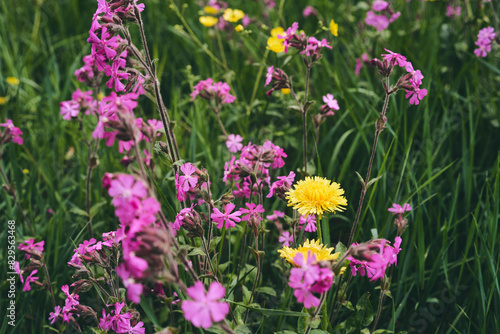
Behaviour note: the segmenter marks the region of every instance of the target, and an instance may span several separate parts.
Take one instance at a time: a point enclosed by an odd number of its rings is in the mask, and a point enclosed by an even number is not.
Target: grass
[[[485,59],[477,59],[472,52],[476,32],[487,25],[484,20],[493,14],[472,0],[462,22],[444,17],[445,3],[412,1],[408,4],[394,4],[403,14],[383,36],[358,28],[364,12],[362,4],[315,1],[311,5],[340,24],[339,38],[328,37],[335,47],[312,72],[311,97],[316,100],[327,93],[334,93],[342,109],[323,125],[317,145],[323,175],[343,185],[349,204],[347,212],[330,217],[330,240],[347,241],[361,187],[354,171],[365,174],[374,133],[374,123],[382,106],[383,91],[373,68],[363,68],[359,77],[353,75],[354,59],[367,50],[371,56],[380,55],[385,47],[405,55],[425,75],[424,84],[429,93],[419,106],[410,106],[401,92],[390,98],[387,129],[382,132],[372,175],[384,177],[368,191],[356,240],[367,240],[374,234],[391,239],[395,236],[392,216],[386,209],[394,203],[408,202],[413,206],[391,287],[392,299],[387,298],[380,325],[392,330],[414,333],[489,333],[499,325],[500,304],[498,234],[500,202],[500,125],[498,47]],[[58,102],[70,99],[74,89],[81,86],[72,75],[89,49],[86,39],[95,5],[92,1],[55,1],[3,0],[0,5],[0,95],[9,96],[8,102],[0,107],[0,121],[9,118],[24,132],[24,146],[6,146],[1,162],[35,228],[38,240],[46,240],[45,255],[55,289],[70,282],[71,271],[66,264],[75,245],[88,238],[85,217],[76,209],[85,209],[85,179],[87,164],[87,147],[77,124],[61,120]],[[193,0],[178,8],[192,32],[213,56],[203,51],[164,0],[147,2],[144,17],[150,46],[157,64],[165,101],[176,123],[175,134],[182,143],[181,156],[190,161],[199,161],[208,169],[212,180],[222,179],[224,162],[230,158],[219,137],[221,133],[203,101],[188,102],[193,83],[208,77],[229,82],[238,99],[234,105],[223,109],[221,117],[229,133],[239,133],[247,140],[258,144],[269,138],[289,154],[284,171],[296,170],[301,164],[301,120],[290,106],[290,99],[279,94],[267,99],[261,77],[249,114],[248,109],[258,71],[265,63],[279,66],[288,61],[287,72],[294,73],[294,86],[305,86],[299,58],[287,59],[265,51],[266,33],[255,28],[251,35],[238,35],[219,46],[217,35],[213,36],[197,22],[199,8]],[[0,333],[50,333],[48,315],[53,306],[46,291],[21,292],[20,285],[16,293],[17,327],[13,330],[3,321]],[[122,171],[117,151],[101,145],[98,150],[99,162],[92,179],[92,204],[102,203],[94,218],[94,229],[100,233],[115,229],[117,225],[109,199],[101,187],[101,178],[105,171]],[[16,219],[18,242],[31,237],[11,197],[2,192],[0,206],[1,220]],[[282,16],[272,13],[269,22],[281,22],[284,27],[299,19],[307,1],[283,2]],[[366,280],[353,280],[349,298],[354,304],[367,289],[372,292],[371,301],[375,308],[378,291]],[[165,202],[174,203],[173,173],[162,167],[162,190]],[[157,118],[153,102],[143,97],[138,115]],[[257,16],[259,4],[234,1],[230,5]],[[301,26],[310,33],[317,29],[316,19],[308,17]],[[270,271],[277,256],[270,250],[263,266]],[[0,250],[1,272],[7,273],[5,246]],[[4,79],[9,76],[20,78],[19,87],[10,86]],[[219,196],[225,191],[220,182],[213,182],[213,192]],[[281,277],[264,277],[265,282],[281,283]],[[2,273],[2,296],[6,295],[8,285]],[[1,298],[0,308],[2,316],[9,300]],[[156,311],[163,325],[168,323],[165,313]],[[0,240],[7,240],[6,229],[1,229]],[[266,308],[280,301],[268,298]],[[277,318],[268,316],[263,322],[272,323]],[[88,136],[93,128],[87,123],[85,129]],[[309,126],[310,143],[314,133]],[[340,316],[350,313],[343,309]]]

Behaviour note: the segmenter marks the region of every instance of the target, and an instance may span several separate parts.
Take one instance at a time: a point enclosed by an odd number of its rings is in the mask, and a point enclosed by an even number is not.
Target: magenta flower
[[[409,98],[410,96],[409,103],[413,105],[418,105],[420,100],[421,100],[427,95],[427,91],[428,90],[424,89],[415,88],[415,91],[412,91],[406,90],[406,93],[405,98]]]
[[[226,145],[230,152],[235,153],[239,151],[243,148],[243,144],[241,143],[243,138],[239,135],[230,134],[228,137],[228,140],[226,141]]]
[[[49,320],[51,320],[51,322],[49,323],[53,324],[61,314],[61,308],[60,306],[56,306],[54,310],[54,312],[50,312],[49,316]]]
[[[127,290],[127,298],[131,301],[137,304],[140,303],[140,298],[142,294],[143,290],[143,285],[139,283],[136,283],[134,279],[133,279],[128,271],[122,263],[119,267],[116,267],[116,272],[118,276],[122,279],[124,285]]]
[[[210,214],[213,221],[217,223],[217,228],[221,229],[225,224],[225,228],[233,227],[235,226],[235,222],[239,222],[242,220],[238,217],[242,215],[240,211],[236,211],[232,213],[231,213],[235,207],[236,206],[232,203],[228,203],[225,207],[225,213],[223,213],[216,208],[214,208],[214,213]]]
[[[42,253],[44,249],[44,242],[43,240],[37,243],[34,243],[34,239],[32,238],[28,240],[23,242],[18,245],[18,249],[26,253],[24,258],[28,259],[30,258],[32,253]],[[26,245],[23,244],[25,243]]]
[[[393,203],[393,207],[388,209],[388,211],[393,213],[394,214],[403,214],[408,211],[412,211],[412,206],[411,208],[410,204],[406,203],[402,206],[396,203]]]
[[[201,327],[207,329],[212,326],[212,322],[221,322],[229,312],[229,303],[219,301],[225,296],[225,289],[219,282],[212,282],[207,293],[205,291],[203,283],[198,280],[193,286],[187,289],[187,294],[192,300],[183,300],[181,307],[184,313],[184,317],[196,327]]]
[[[385,15],[378,15],[376,14],[372,11],[368,11],[365,19],[365,23],[368,25],[375,27],[378,31],[382,31],[386,29],[389,25],[389,21]]]
[[[491,52],[492,45],[490,44],[488,40],[482,39],[484,40],[479,40],[474,43],[479,47],[473,51],[477,57],[486,57],[487,55],[487,53]]]
[[[340,108],[337,101],[332,94],[328,94],[325,96],[323,96],[323,100],[329,108],[335,110],[339,110]]]
[[[244,204],[248,207],[248,209],[242,208],[240,208],[240,212],[247,215],[242,217],[242,221],[247,221],[253,218],[255,219],[255,218],[260,221],[262,220],[260,213],[262,213],[265,211],[262,205],[260,204],[257,205],[253,203],[248,203]]]
[[[305,223],[306,225],[304,229],[307,232],[316,232],[317,230],[316,223],[317,225],[316,219],[314,214],[313,214],[305,217],[306,216],[301,216],[299,219],[299,228],[300,230]]]
[[[270,84],[273,78],[274,70],[274,66],[271,66],[267,68],[267,71],[265,85],[266,86]]]
[[[293,241],[293,237],[290,233],[289,231],[284,231],[279,237],[278,241],[284,245],[282,246],[290,246],[290,242],[291,244]]]
[[[0,131],[0,138],[4,144],[5,142],[11,141],[17,144],[22,145],[23,143],[23,138],[20,137],[23,133],[19,128],[14,126],[12,121],[10,119],[6,119],[6,123],[1,123],[0,126],[6,128],[5,132],[2,134]]]
[[[93,48],[96,48],[97,52],[105,54],[108,59],[113,59],[116,55],[116,49],[119,45],[118,41],[116,36],[111,37],[111,34],[107,32],[107,28],[102,26],[101,36],[100,40],[97,36],[93,31],[89,31],[90,36],[87,40],[88,42],[93,44]]]
[[[387,49],[384,50],[388,52],[388,54],[382,54],[383,59],[387,61],[388,62],[392,62],[395,66],[397,63],[397,65],[404,68],[407,62],[406,57],[402,56],[402,55],[391,51]]]
[[[31,289],[30,283],[33,282],[34,282],[40,278],[32,276],[35,275],[38,271],[39,270],[34,270],[26,277],[23,288],[23,292],[30,291]]]
[[[385,1],[381,0],[375,0],[372,5],[372,9],[376,11],[381,11],[386,9],[389,7],[389,3]]]
[[[482,29],[481,29],[478,34],[478,40],[486,40],[490,42],[495,39],[496,34],[493,27],[487,27]]]
[[[281,211],[274,210],[272,215],[270,215],[266,216],[266,219],[273,221],[278,219],[279,218],[283,218],[285,214]]]
[[[72,100],[68,101],[66,101],[60,102],[60,113],[63,117],[64,120],[69,120],[73,117],[77,117],[79,113],[79,111],[80,105],[76,102]]]
[[[318,14],[315,8],[311,6],[306,6],[303,11],[303,16],[306,17],[310,16],[311,15],[316,15]]]
[[[147,196],[147,190],[142,181],[136,180],[133,176],[125,174],[118,174],[116,178],[111,181],[111,185],[108,192],[111,197],[118,198],[130,199],[134,197],[139,198],[143,198]]]

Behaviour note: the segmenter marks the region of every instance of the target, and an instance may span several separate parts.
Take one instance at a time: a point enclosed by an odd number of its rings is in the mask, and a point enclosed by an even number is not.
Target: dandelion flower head
[[[315,176],[314,178],[310,177],[306,177],[305,180],[298,181],[291,190],[287,192],[288,206],[293,206],[293,208],[298,210],[301,215],[305,216],[317,213],[319,220],[324,212],[344,211],[347,201],[344,196],[344,190],[340,188],[340,184],[331,181],[325,178]]]
[[[331,254],[334,249],[333,247],[327,249],[326,245],[321,244],[319,240],[311,240],[307,239],[305,243],[297,248],[284,247],[278,251],[281,257],[294,266],[299,266],[294,262],[294,258],[298,253],[302,253],[305,261],[307,262],[307,258],[308,254],[314,255],[317,261],[334,261],[338,259],[340,252],[335,253]]]

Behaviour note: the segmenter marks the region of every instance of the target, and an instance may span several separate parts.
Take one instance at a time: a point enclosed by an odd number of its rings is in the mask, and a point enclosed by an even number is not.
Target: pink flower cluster
[[[455,9],[452,5],[448,5],[446,9],[446,15],[447,17],[451,17],[455,16],[457,17],[461,15],[461,8],[460,6],[456,6]]]
[[[117,333],[141,334],[145,333],[144,323],[142,321],[138,321],[138,316],[137,312],[132,313],[128,312],[122,313],[125,306],[125,302],[120,303],[115,303],[115,310],[107,314],[103,308],[102,313],[102,317],[99,322],[99,327],[103,330],[108,331],[112,330]]]
[[[316,232],[317,228],[316,226],[317,222],[314,214],[306,216],[302,216],[299,218],[299,222],[298,231],[302,230],[302,229],[305,224],[304,231],[309,232]]]
[[[353,276],[356,276],[358,272],[362,276],[367,275],[372,281],[383,278],[388,267],[392,265],[397,265],[397,255],[401,249],[399,247],[401,244],[402,240],[399,236],[395,238],[394,246],[391,246],[389,241],[384,239],[377,239],[361,244],[353,243],[350,250],[350,254],[347,258],[350,262],[351,271]]]
[[[321,267],[316,260],[316,256],[309,251],[305,259],[303,253],[297,253],[292,261],[299,267],[291,269],[289,281],[289,286],[294,289],[294,295],[297,299],[298,302],[303,303],[305,308],[318,307],[320,303],[320,300],[314,293],[322,294],[328,291],[331,287],[333,282],[334,276],[333,272],[328,268]]]
[[[228,185],[234,182],[237,189],[233,191],[235,196],[249,198],[253,187],[255,192],[265,185],[270,185],[270,178],[269,173],[271,168],[275,169],[283,167],[285,163],[283,159],[288,156],[283,149],[268,140],[261,146],[249,143],[242,150],[238,159],[234,155],[230,161],[225,163],[225,169],[223,181]],[[251,174],[256,175],[257,181],[254,185],[251,177]]]
[[[98,242],[94,237],[89,240],[82,241],[84,243],[79,244],[78,248],[74,249],[74,253],[68,264],[69,265],[77,269],[83,266],[83,262],[91,262],[99,260],[99,252],[103,251],[103,246],[110,248],[117,245],[116,239],[116,231],[111,231],[113,232],[103,233],[103,241]],[[106,256],[104,252],[102,255]]]
[[[395,21],[401,14],[400,12],[395,12],[391,9],[390,5],[387,1],[379,0],[375,0],[372,5],[372,10],[368,11],[365,19],[365,23],[376,28],[378,31],[382,31],[388,28],[389,24]],[[380,12],[380,14],[376,14],[375,12]]]
[[[19,276],[21,281],[23,284],[23,290],[24,292],[32,290],[30,284],[33,283],[42,286],[42,283],[38,282],[39,277],[34,276],[42,266],[40,259],[42,258],[42,254],[44,250],[44,246],[45,242],[43,240],[37,243],[34,242],[34,239],[30,239],[18,245],[18,250],[25,252],[25,259],[30,260],[29,264],[22,270],[20,268],[20,264],[16,261],[14,264],[14,269]],[[26,271],[30,273],[24,279],[23,275]]]
[[[185,163],[179,168],[182,174],[176,173],[175,180],[175,184],[177,192],[177,199],[180,201],[184,201],[189,198],[190,200],[199,199],[199,204],[203,203],[202,195],[201,191],[208,191],[208,185],[204,178],[206,176],[206,172],[199,170],[194,164],[190,163]]]
[[[143,181],[131,175],[123,174],[111,174],[107,173],[103,179],[103,185],[113,199],[112,203],[116,207],[115,214],[119,219],[121,224],[116,234],[116,241],[121,243],[123,250],[123,262],[117,270],[117,274],[121,277],[127,290],[128,299],[138,304],[142,293],[142,286],[139,281],[151,276],[156,272],[162,270],[163,266],[162,251],[153,248],[160,247],[168,242],[164,230],[157,225],[157,215],[161,210],[159,202],[153,197],[149,196],[148,190]]]
[[[492,43],[494,40],[496,36],[496,34],[493,27],[488,27],[480,30],[478,34],[478,38],[476,42],[474,43],[479,47],[473,51],[477,57],[486,57],[489,52],[491,52],[492,47]]]
[[[279,38],[284,40],[283,43],[285,49],[284,52],[288,53],[289,46],[300,51],[300,54],[304,54],[312,59],[313,62],[319,60],[321,57],[321,49],[325,47],[331,49],[333,47],[329,45],[326,39],[319,40],[314,37],[307,37],[304,32],[297,34],[299,26],[298,22],[294,22],[283,34],[276,36]]]
[[[285,200],[285,194],[291,187],[294,181],[295,177],[296,176],[294,172],[290,172],[288,176],[278,176],[277,178],[278,180],[272,183],[269,193],[266,197],[269,198],[276,194],[276,196],[277,196],[283,200]]]
[[[187,289],[187,295],[193,300],[183,300],[181,307],[184,313],[184,317],[196,327],[201,327],[207,329],[211,327],[213,322],[219,322],[223,320],[229,312],[229,303],[220,301],[225,295],[225,289],[219,282],[212,282],[209,288],[208,292],[206,292],[203,283],[197,280],[195,284]]]
[[[227,83],[222,82],[218,82],[214,83],[212,78],[208,78],[208,79],[200,81],[195,85],[192,93],[191,94],[191,102],[198,96],[205,99],[210,100],[215,100],[217,104],[229,104],[234,102],[235,97],[229,93],[231,89]]]
[[[49,319],[52,325],[57,319],[62,319],[63,323],[67,323],[71,322],[75,323],[76,321],[73,315],[77,315],[79,318],[82,308],[79,301],[79,295],[74,292],[70,294],[68,285],[65,285],[60,288],[66,296],[65,304],[61,309],[61,306],[55,306],[54,312],[50,312]]]
[[[0,145],[7,143],[11,141],[16,144],[21,145],[23,144],[23,138],[20,136],[24,133],[17,127],[15,127],[11,119],[6,119],[6,123],[0,123],[0,127],[4,127],[5,128],[4,132],[0,131]]]
[[[103,72],[110,78],[106,84],[109,89],[113,88],[117,92],[127,90],[125,84],[120,80],[130,80],[132,75],[126,71],[127,56],[128,54],[125,49],[127,43],[116,33],[121,25],[122,20],[135,19],[135,7],[140,11],[144,11],[144,4],[137,4],[137,0],[119,2],[112,5],[104,0],[98,1],[98,7],[94,15],[91,27],[87,41],[92,44],[90,57],[84,58],[85,66],[74,74],[81,78],[94,78],[93,67],[95,66],[97,70]],[[135,82],[137,90],[141,84],[137,79],[137,74],[135,74]]]
[[[422,83],[423,76],[420,70],[415,70],[411,62],[407,61],[405,57],[400,54],[391,51],[387,49],[384,49],[389,53],[381,55],[386,64],[388,64],[388,68],[391,68],[396,65],[404,69],[409,73],[403,78],[401,86],[407,91],[405,97],[409,100],[410,104],[414,105],[418,105],[420,101],[427,95],[427,89],[421,89],[420,87]],[[372,60],[372,64],[376,63],[376,59]]]

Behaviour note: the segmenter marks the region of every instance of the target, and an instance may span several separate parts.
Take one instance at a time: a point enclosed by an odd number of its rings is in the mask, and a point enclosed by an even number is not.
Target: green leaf
[[[257,292],[267,294],[276,297],[277,295],[275,290],[269,287],[260,287],[256,289]]]
[[[102,206],[108,202],[106,201],[101,201],[101,202],[94,204],[90,209],[90,218],[92,218],[97,214],[99,210],[98,209]]]
[[[210,252],[214,251],[217,245],[218,245],[222,238],[223,237],[220,236],[213,238],[210,243],[209,252]]]
[[[146,314],[153,324],[157,327],[161,327],[160,323],[159,323],[157,318],[153,310],[147,300],[143,297],[144,298],[141,298],[140,304]]]
[[[310,332],[312,334],[329,334],[329,332],[318,329],[315,329]]]
[[[87,212],[77,207],[74,207],[69,210],[72,213],[83,216],[88,217],[88,216]]]
[[[201,247],[197,247],[193,249],[189,252],[188,256],[194,256],[199,255],[204,256],[206,255],[204,249]]]
[[[280,315],[287,316],[302,317],[307,316],[307,313],[283,310],[271,309],[258,308],[250,305],[248,305],[238,302],[227,300],[229,303],[243,307],[259,313],[265,316],[282,316]]]

